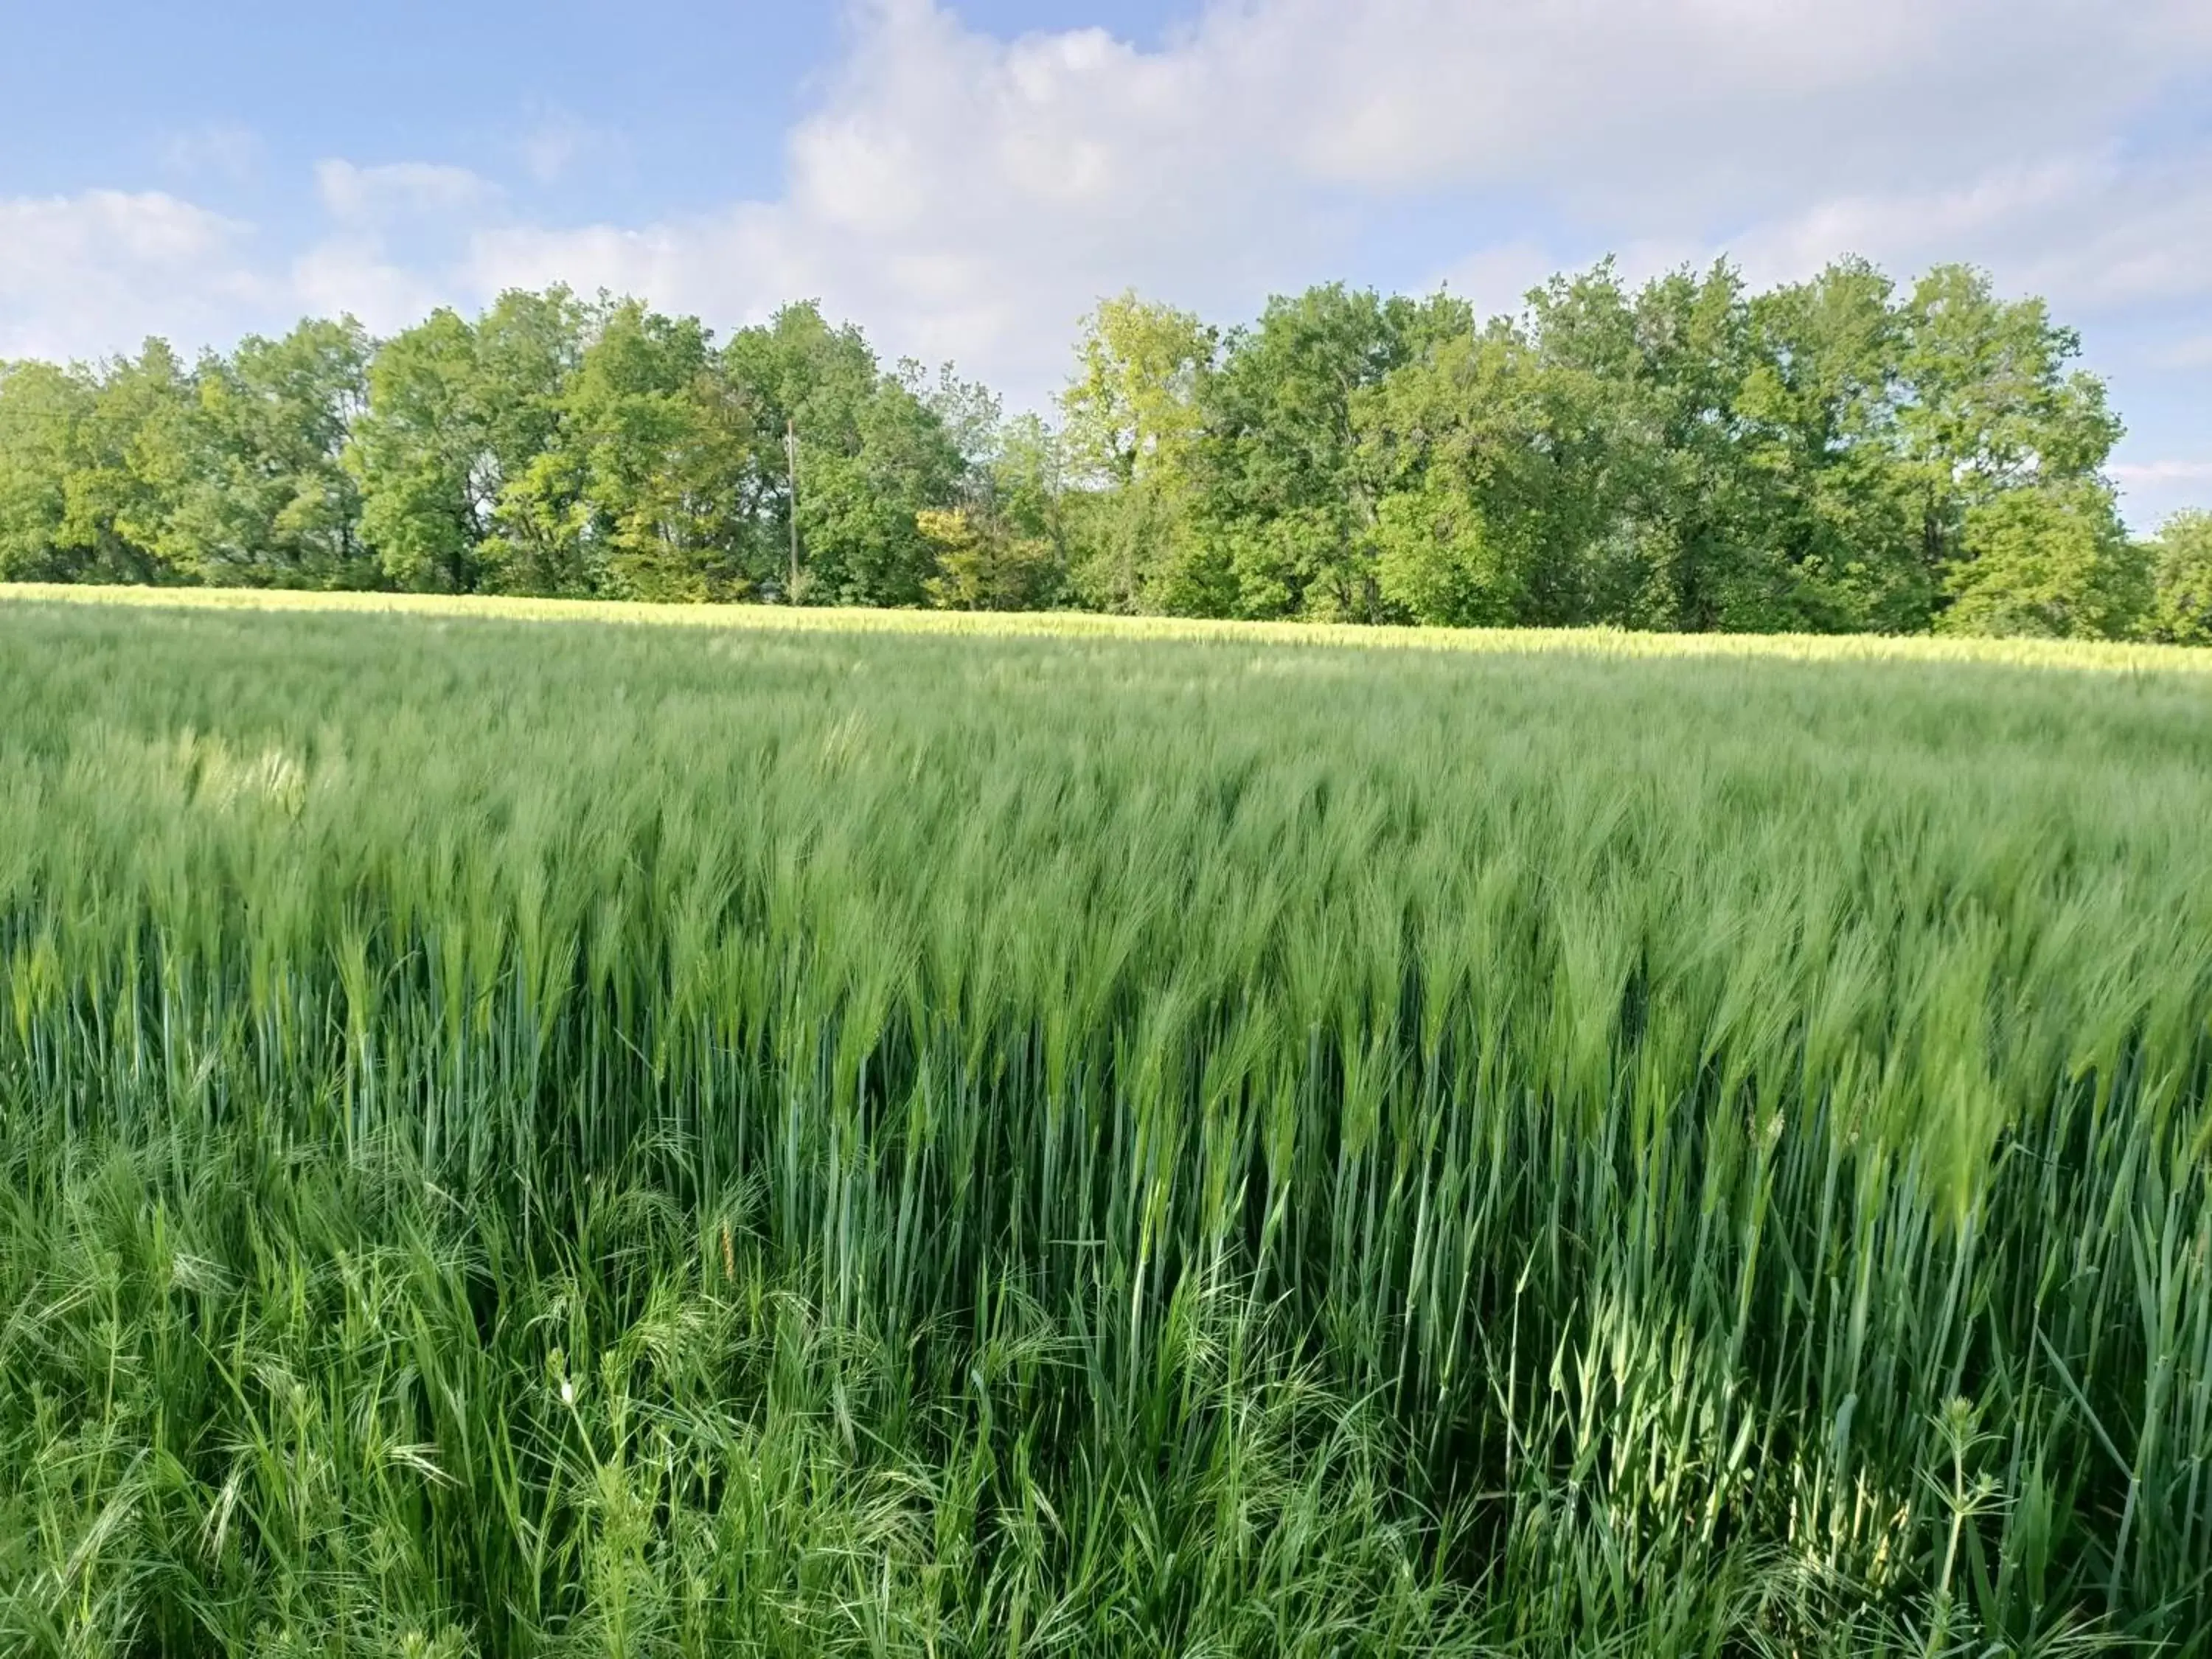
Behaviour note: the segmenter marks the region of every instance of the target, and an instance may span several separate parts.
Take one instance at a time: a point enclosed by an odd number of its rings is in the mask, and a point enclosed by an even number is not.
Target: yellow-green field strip
[[[1876,661],[1958,662],[2127,672],[2212,672],[2212,650],[2161,645],[2099,641],[1867,635],[1661,634],[1610,629],[1474,629],[1106,616],[1078,612],[966,612],[758,605],[687,605],[534,598],[258,589],[184,588],[23,583],[0,585],[0,601],[176,609],[422,616],[434,618],[629,623],[790,632],[873,633],[1283,644],[1492,653],[1572,653],[1604,657],[1739,657],[1825,662]]]

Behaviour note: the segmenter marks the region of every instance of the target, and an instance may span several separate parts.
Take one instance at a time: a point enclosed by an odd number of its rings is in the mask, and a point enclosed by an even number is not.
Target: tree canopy
[[[1056,423],[1004,413],[987,388],[880,357],[862,332],[800,302],[727,337],[635,300],[510,291],[474,319],[446,309],[381,342],[343,318],[186,362],[163,341],[96,364],[0,363],[0,579],[420,589],[710,601],[1030,607],[1454,625],[1613,625],[1672,630],[1948,631],[2212,640],[2212,539],[2204,514],[2183,515],[2149,546],[2129,538],[2105,469],[2122,428],[2073,331],[1967,266],[1941,266],[1904,288],[1867,262],[1844,259],[1808,281],[1753,293],[1726,262],[1630,284],[1610,262],[1545,283],[1515,314],[1485,319],[1449,292],[1413,299],[1328,284],[1270,300],[1250,325],[1225,328],[1131,294],[1103,301],[1085,322]]]

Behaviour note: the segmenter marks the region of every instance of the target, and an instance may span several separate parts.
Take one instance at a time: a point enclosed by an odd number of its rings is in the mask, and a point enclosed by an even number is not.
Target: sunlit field
[[[10,589],[0,617],[0,1653],[325,1655],[1971,1655],[2212,1650],[2212,655],[2153,647],[1459,632],[265,594]]]
[[[404,592],[148,587],[13,583],[0,586],[0,604],[49,601],[80,605],[222,611],[266,611],[423,616],[441,620],[485,619],[607,623],[786,633],[873,633],[1352,646],[1370,649],[1406,647],[1489,654],[1567,652],[1603,657],[1759,657],[1824,661],[1970,662],[2106,670],[2212,673],[2212,651],[2156,644],[2049,639],[1764,634],[1657,634],[1610,629],[1486,629],[1224,621],[1171,617],[1121,617],[1077,611],[1000,612],[660,604],[495,596],[453,596]]]

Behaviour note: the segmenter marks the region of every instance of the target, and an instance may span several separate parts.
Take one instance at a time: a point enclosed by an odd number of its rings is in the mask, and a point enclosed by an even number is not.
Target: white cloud
[[[435,301],[479,301],[507,283],[607,286],[732,325],[807,295],[864,323],[888,350],[953,359],[1030,401],[1058,381],[1076,321],[1097,297],[1130,286],[1224,318],[1248,314],[1264,294],[1357,269],[1404,285],[1437,271],[1483,307],[1506,307],[1550,270],[1615,248],[1632,276],[1733,249],[1757,280],[1802,273],[1848,249],[1905,270],[1949,257],[1987,263],[2007,289],[2048,290],[2070,319],[2212,300],[2212,158],[2201,150],[2144,157],[2124,144],[2165,95],[2212,69],[2212,5],[2186,0],[1215,0],[1154,49],[1091,28],[993,37],[930,0],[855,0],[842,56],[789,139],[783,192],[687,216],[569,227],[522,222],[495,183],[459,167],[325,161],[315,173],[330,234],[273,262],[263,284],[270,306],[352,309],[376,326],[397,326]],[[520,173],[550,186],[602,137],[555,115],[517,141]],[[1416,221],[1415,247],[1376,252],[1377,224]],[[231,271],[240,258],[233,226],[222,249],[185,266]]]
[[[1314,173],[1378,186],[1540,184],[1556,200],[1604,211],[1639,232],[1673,229],[1683,213],[1776,206],[1813,192],[1923,181],[1934,157],[1954,173],[2097,138],[2212,36],[2193,0],[2137,0],[2124,9],[2085,0],[1668,0],[1651,4],[1569,0],[1534,6],[1447,0],[1267,0],[1248,7],[1218,6],[1189,47],[1216,88],[1223,127],[1258,118]]]
[[[0,356],[90,357],[133,347],[143,335],[161,331],[194,341],[232,333],[266,301],[268,284],[252,256],[250,228],[166,193],[93,191],[66,198],[0,199]]]
[[[2134,487],[2212,480],[2212,460],[2169,459],[2145,463],[2121,464],[2111,469],[2115,480],[2124,486]]]
[[[214,177],[234,183],[251,177],[260,167],[265,149],[260,136],[250,127],[236,122],[212,121],[173,133],[161,147],[161,161],[166,171],[186,178]]]
[[[489,207],[499,199],[498,187],[465,167],[417,162],[362,167],[339,158],[318,162],[315,173],[319,198],[328,214],[344,223],[381,224],[408,218],[463,214]]]
[[[466,302],[475,295],[454,273],[457,251],[497,218],[504,194],[495,183],[466,168],[416,161],[362,167],[342,159],[325,159],[313,170],[318,197],[334,228],[292,261],[287,288],[301,311],[352,314],[374,332],[392,332],[411,324],[439,304]]]
[[[540,114],[514,143],[513,151],[528,178],[541,186],[550,186],[568,178],[582,167],[620,155],[625,148],[619,132],[578,118],[567,112],[556,110]]]
[[[2139,533],[2151,532],[2177,512],[2212,507],[2212,459],[2170,458],[2116,465],[2109,470],[2120,491],[2124,512],[2130,527]]]
[[[2129,164],[2112,149],[2114,132],[2172,77],[2212,63],[2212,10],[2191,0],[2138,0],[2120,15],[2094,0],[1560,0],[1543,7],[1451,0],[1222,0],[1158,50],[1141,50],[1096,28],[994,39],[929,0],[866,0],[819,108],[793,132],[784,198],[659,225],[492,233],[478,239],[469,270],[478,288],[564,276],[738,321],[797,294],[816,295],[904,350],[953,357],[1030,397],[1057,379],[1074,321],[1097,296],[1130,285],[1218,313],[1243,314],[1265,293],[1344,270],[1377,202],[1430,202],[1470,222],[1464,252],[1444,273],[1482,303],[1510,304],[1531,279],[1612,246],[1638,272],[1736,247],[1760,271],[1807,271],[1846,249],[1910,265],[1960,256],[1992,264],[2008,287],[2044,285],[2081,304],[2198,291],[2212,212],[2212,172]]]
[[[2008,287],[2044,294],[2063,310],[2108,310],[2136,302],[2212,297],[2212,152],[2193,151],[2154,163],[2126,161],[2109,149],[1997,168],[1945,188],[1837,197],[1735,238],[1731,246],[1755,280],[1796,276],[1844,252],[1860,252],[1901,270],[1959,258],[1997,269]]]
[[[392,258],[380,239],[373,235],[341,234],[321,240],[295,261],[289,274],[288,291],[300,313],[312,315],[352,315],[374,334],[390,334],[412,325],[438,306],[467,300],[450,282]]]
[[[447,270],[455,260],[406,258],[393,244],[422,245],[412,231],[424,222],[469,234],[476,215],[496,205],[494,187],[464,169],[413,165],[366,168],[331,161],[316,169],[317,186],[336,230],[295,256],[270,252],[252,226],[168,192],[95,190],[65,197],[0,199],[0,356],[82,359],[132,349],[143,336],[161,333],[185,349],[288,325],[302,314],[350,312],[379,331],[402,327],[436,303],[476,297]]]
[[[1538,240],[1522,238],[1477,250],[1457,258],[1423,287],[1446,287],[1486,316],[1519,310],[1528,292],[1560,269],[1558,257]]]

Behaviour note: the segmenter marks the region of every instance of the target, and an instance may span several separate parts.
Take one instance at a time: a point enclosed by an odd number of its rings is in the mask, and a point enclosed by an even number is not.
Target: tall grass
[[[0,629],[0,1650],[42,1653],[752,1654],[2055,1653],[2133,1643],[2212,1654],[2212,682],[2151,662],[2121,676],[1990,663],[1327,649],[1222,634],[1188,639],[538,627],[494,620],[9,605]]]

